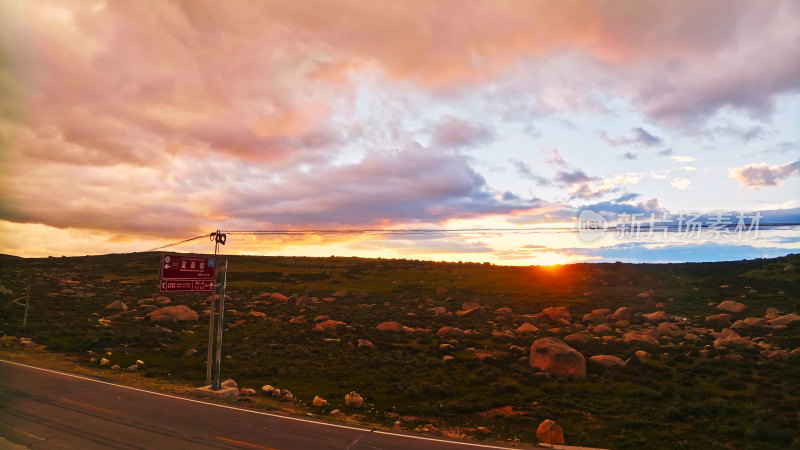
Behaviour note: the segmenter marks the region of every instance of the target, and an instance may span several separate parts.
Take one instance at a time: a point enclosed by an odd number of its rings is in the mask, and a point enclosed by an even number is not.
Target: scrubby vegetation
[[[615,264],[580,264],[551,267],[503,267],[490,265],[348,258],[230,257],[222,374],[258,391],[267,384],[292,391],[296,401],[322,416],[335,409],[373,423],[416,430],[433,423],[428,432],[486,438],[476,427],[488,427],[489,438],[535,443],[538,423],[551,418],[563,427],[567,444],[619,448],[705,447],[710,448],[783,448],[800,446],[800,350],[800,320],[779,326],[767,319],[800,312],[800,254],[782,258],[738,262],[647,265]],[[68,258],[27,259],[0,257],[0,335],[29,338],[49,351],[73,355],[88,366],[99,366],[100,357],[125,367],[140,359],[145,362],[136,375],[202,384],[205,374],[208,298],[198,294],[171,294],[162,299],[157,291],[158,253]],[[563,339],[570,334],[588,335],[588,340],[569,344],[586,357],[612,354],[627,362],[624,368],[608,368],[590,361],[586,377],[559,378],[531,367],[527,355],[534,340],[552,336]],[[153,323],[146,314],[166,305],[185,305],[200,314],[200,321]],[[732,324],[710,326],[705,317],[725,312],[715,307],[726,299],[745,304],[746,310],[731,314]],[[642,314],[665,311],[676,329],[661,334]],[[554,323],[539,313],[549,306],[567,306],[573,320]],[[351,409],[344,405],[344,395],[354,390],[365,398],[364,408]],[[619,307],[630,307],[636,315],[627,324],[610,318]],[[630,329],[649,334],[655,342],[627,341],[623,338]],[[611,330],[605,334],[583,316],[594,311]],[[21,328],[28,279],[32,287],[26,329]],[[380,331],[376,326],[389,320],[401,323],[404,332]],[[321,315],[344,324],[315,332]],[[461,336],[441,336],[436,333],[444,325],[467,331]],[[730,328],[740,340],[720,344],[721,330]],[[309,405],[316,395],[328,400],[328,406],[318,409]],[[127,310],[106,309],[116,299],[126,304]],[[753,326],[736,321],[751,317],[765,320]],[[517,331],[525,323],[533,324],[533,331]],[[359,346],[359,340],[369,340],[375,347]],[[289,300],[269,296],[281,292]]]

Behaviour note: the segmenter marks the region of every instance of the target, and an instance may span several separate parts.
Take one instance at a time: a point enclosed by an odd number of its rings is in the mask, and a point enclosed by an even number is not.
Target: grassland
[[[766,345],[789,352],[800,347],[800,320],[783,327],[758,327],[736,330],[754,344],[714,347],[716,328],[706,325],[705,317],[719,313],[716,304],[733,299],[748,306],[733,318],[763,317],[771,307],[783,314],[800,312],[800,269],[800,256],[734,262],[646,265],[616,264],[580,264],[550,267],[519,267],[358,258],[229,257],[228,292],[222,374],[258,391],[265,384],[290,390],[297,399],[292,407],[333,420],[353,420],[413,430],[432,423],[432,433],[535,444],[537,424],[550,417],[563,427],[567,444],[619,448],[785,448],[800,447],[800,351],[783,360],[762,355]],[[13,292],[0,294],[0,335],[24,336],[45,347],[46,351],[98,371],[101,356],[124,368],[139,359],[146,363],[132,376],[188,385],[203,384],[208,320],[155,324],[146,319],[146,311],[156,306],[159,253],[142,253],[68,258],[25,259],[0,256],[0,283]],[[590,335],[589,343],[573,346],[586,357],[607,353],[628,361],[624,369],[610,370],[590,364],[588,376],[576,379],[558,378],[531,368],[524,353],[537,338],[577,333]],[[697,339],[664,336],[655,344],[622,341],[626,329],[616,328],[610,337],[594,336],[581,321],[582,315],[602,307],[614,310],[625,305],[642,314],[663,309],[682,330],[697,335]],[[574,317],[571,324],[538,325],[538,332],[520,333],[515,330],[548,306],[567,306]],[[200,313],[209,307],[206,294],[169,294],[170,305],[185,305]],[[316,297],[318,302],[301,306],[269,300],[263,293]],[[422,331],[389,334],[376,329],[377,324],[391,320]],[[347,325],[325,332],[313,331],[314,319],[323,315]],[[354,389],[366,398],[363,409],[346,408],[343,396]],[[439,338],[435,332],[444,325],[470,331],[460,338]],[[487,314],[455,315],[468,300],[480,303]],[[32,284],[27,327],[21,328],[28,279]],[[276,409],[277,401],[259,395],[256,406]],[[121,312],[105,309],[114,300],[122,300],[130,309]],[[317,394],[331,403],[326,409],[309,406]],[[369,340],[377,347],[371,351],[357,346],[359,339]],[[321,300],[342,289],[350,294],[331,301]],[[638,319],[630,328],[648,330],[648,325]],[[307,324],[289,324],[294,317],[306,317]],[[652,356],[643,360],[633,355],[639,349]],[[495,314],[498,308],[511,308],[512,314]],[[476,430],[479,425],[492,431],[488,436]],[[266,317],[250,316],[251,311],[264,312]],[[333,408],[344,412],[332,418]]]

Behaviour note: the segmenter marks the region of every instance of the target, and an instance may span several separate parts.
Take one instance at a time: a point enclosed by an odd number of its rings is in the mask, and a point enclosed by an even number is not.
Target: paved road
[[[185,449],[189,448],[310,449],[433,449],[437,450],[499,448],[472,442],[449,441],[328,423],[189,399],[122,386],[92,379],[0,360],[0,436],[11,442],[36,449],[63,448],[106,448]]]

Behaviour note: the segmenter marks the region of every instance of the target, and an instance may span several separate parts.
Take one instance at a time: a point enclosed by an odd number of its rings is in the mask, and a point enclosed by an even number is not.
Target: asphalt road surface
[[[289,449],[461,449],[504,448],[472,442],[445,440],[416,435],[409,435],[318,421],[168,395],[114,384],[88,378],[0,360],[0,446],[5,441],[36,449],[63,448],[93,449],[98,448],[190,449],[208,448]]]

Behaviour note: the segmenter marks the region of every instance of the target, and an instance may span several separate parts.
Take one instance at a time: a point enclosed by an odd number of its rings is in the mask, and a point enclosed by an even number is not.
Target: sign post
[[[224,310],[227,275],[227,257],[224,263],[223,279],[221,284],[216,283],[219,244],[226,245],[226,235],[218,230],[210,235],[215,244],[214,258],[173,254],[162,256],[161,269],[159,283],[159,292],[211,292],[210,303],[209,328],[206,379],[206,387],[198,388],[201,393],[214,395],[220,398],[231,396],[235,397],[238,391],[234,389],[223,389],[220,383],[220,374]],[[219,312],[216,311],[216,287],[220,287]],[[214,339],[215,325],[215,317],[217,316],[216,344]]]

